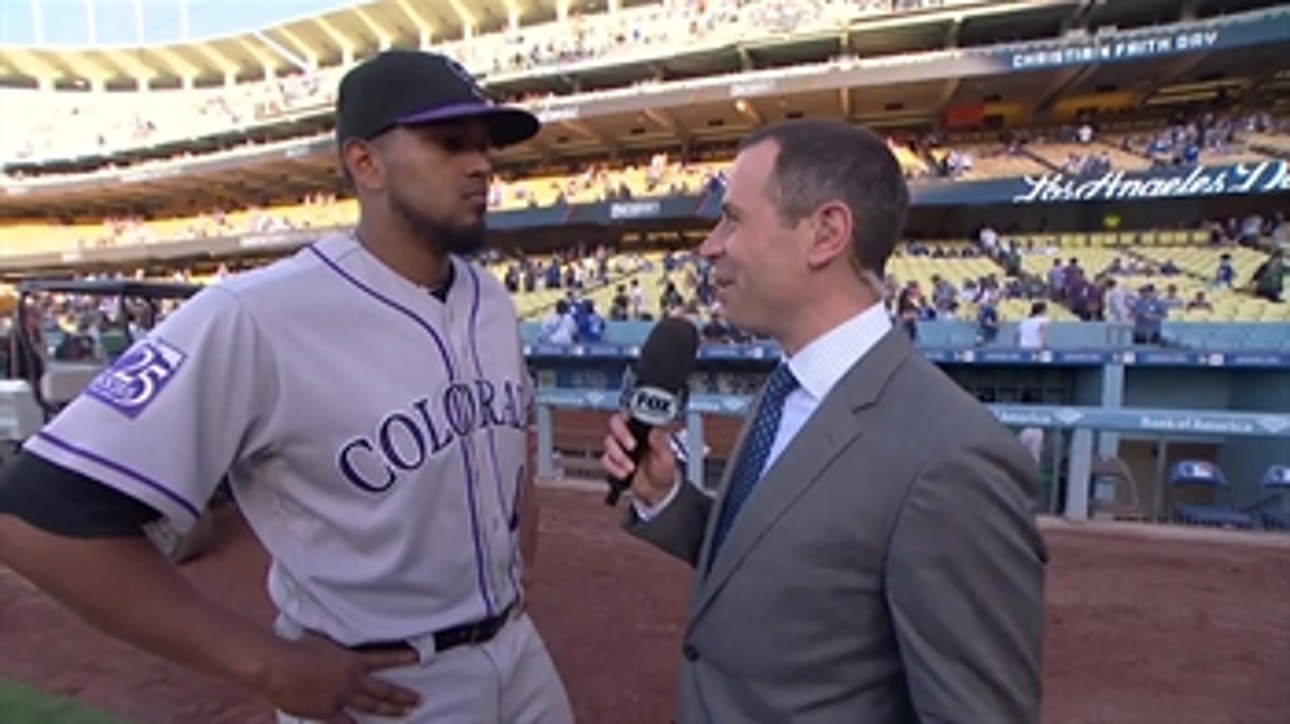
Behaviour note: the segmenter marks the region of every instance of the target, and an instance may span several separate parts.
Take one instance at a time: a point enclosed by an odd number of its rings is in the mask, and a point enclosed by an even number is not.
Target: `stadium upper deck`
[[[538,140],[501,159],[504,180],[495,186],[494,208],[511,209],[596,200],[625,187],[633,197],[701,190],[721,169],[707,160],[755,125],[800,114],[845,117],[892,129],[941,130],[939,144],[894,144],[910,175],[972,179],[1080,171],[1090,160],[1129,170],[1170,162],[1195,144],[1198,162],[1263,161],[1286,154],[1288,136],[1267,113],[1235,113],[1200,123],[1167,123],[1171,103],[1240,98],[1266,111],[1284,83],[1290,11],[1204,21],[1215,14],[1280,3],[1134,0],[1094,4],[1063,0],[1031,2],[761,2],[632,4],[559,20],[560,8],[536,3],[499,8],[415,3],[373,3],[191,50],[241,63],[184,68],[178,48],[115,50],[61,56],[9,49],[0,53],[9,78],[39,88],[10,91],[20,112],[0,114],[21,146],[5,157],[15,178],[0,179],[0,215],[94,220],[86,224],[9,225],[0,236],[0,254],[55,251],[74,261],[82,250],[350,223],[353,210],[346,200],[328,201],[335,177],[328,135],[330,92],[346,63],[384,46],[418,44],[437,38],[500,94],[528,97],[548,122]],[[996,129],[1076,121],[1100,111],[1096,137],[1082,140],[1080,125],[1030,131],[1031,143],[1000,142]],[[125,73],[128,58],[160,59],[146,76]],[[565,161],[581,168],[578,172],[532,172],[535,161],[550,170]],[[1252,29],[1265,40],[1247,45],[1228,42]],[[246,55],[217,51],[234,40]],[[1157,26],[1186,17],[1200,23]],[[93,92],[146,86],[150,91]]]
[[[1176,38],[1126,36],[1114,52],[1129,57],[1176,59],[1139,79],[1097,73],[1072,84],[1075,69],[1035,73],[1035,66],[1056,66],[1045,53],[1089,41],[1087,29],[1125,29],[1277,3],[1213,1],[1121,0],[1090,6],[1076,0],[984,2],[980,0],[825,0],[801,4],[770,0],[731,0],[702,4],[690,0],[613,4],[606,12],[571,13],[565,2],[482,0],[472,4],[380,1],[244,35],[184,46],[66,52],[0,47],[0,84],[30,87],[0,95],[9,111],[0,117],[0,158],[24,176],[61,170],[82,171],[111,156],[118,167],[174,152],[196,153],[246,142],[249,128],[260,142],[321,132],[337,78],[353,60],[389,46],[430,45],[453,54],[500,95],[530,97],[552,126],[537,142],[515,151],[523,159],[647,146],[688,134],[700,137],[731,134],[762,118],[827,111],[885,123],[927,120],[947,109],[964,108],[1017,123],[1039,102],[1061,89],[1067,111],[1083,95],[1108,95],[1106,87],[1116,85],[1120,97],[1099,99],[1099,105],[1129,107],[1145,99],[1213,92],[1247,75],[1252,83],[1272,80],[1275,54],[1244,52],[1247,73],[1233,73],[1235,57],[1212,58],[1218,35],[1203,24]],[[742,121],[698,107],[695,120],[658,103],[633,119],[605,117],[625,95],[671,90],[672,81],[767,69],[782,78],[827,64],[839,69],[869,69],[869,75],[912,63],[915,53],[961,53],[1006,41],[1047,40],[1050,47],[1031,47],[1011,60],[1027,80],[983,92],[978,79],[888,74],[888,89],[866,81],[864,94],[832,89],[822,99],[798,92],[796,107],[766,108],[767,76],[752,77],[736,94]],[[989,76],[1012,68],[978,68],[961,76]],[[582,112],[598,100],[595,119]]]

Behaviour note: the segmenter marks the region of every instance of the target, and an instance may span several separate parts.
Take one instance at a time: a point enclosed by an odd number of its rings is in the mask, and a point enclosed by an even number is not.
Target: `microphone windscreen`
[[[697,327],[687,319],[668,316],[655,325],[642,348],[636,372],[636,381],[638,385],[654,387],[676,394],[684,390],[697,362],[699,339]]]

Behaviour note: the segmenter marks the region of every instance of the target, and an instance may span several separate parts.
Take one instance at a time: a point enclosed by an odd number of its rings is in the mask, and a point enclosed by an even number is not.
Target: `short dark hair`
[[[868,128],[837,120],[799,119],[774,124],[760,129],[744,139],[738,150],[743,151],[767,141],[776,142],[778,152],[771,178],[773,188],[768,190],[776,200],[777,210],[786,224],[796,224],[827,201],[840,201],[850,209],[855,219],[851,243],[852,260],[860,269],[882,276],[887,262],[904,230],[910,204],[909,191],[900,164],[884,140]]]

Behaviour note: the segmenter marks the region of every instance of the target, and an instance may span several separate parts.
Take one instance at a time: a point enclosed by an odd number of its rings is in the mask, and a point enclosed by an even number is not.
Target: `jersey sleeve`
[[[215,286],[200,292],[134,345],[94,379],[76,399],[24,445],[26,451],[120,491],[159,511],[175,527],[184,531],[194,524],[223,476],[239,462],[267,447],[272,439],[271,419],[279,392],[278,375],[270,347],[236,296]]]

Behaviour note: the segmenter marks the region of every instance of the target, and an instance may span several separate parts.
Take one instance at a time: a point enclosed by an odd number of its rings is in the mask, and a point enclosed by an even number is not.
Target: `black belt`
[[[441,653],[463,645],[477,645],[489,642],[498,634],[508,621],[516,606],[513,602],[496,615],[471,623],[455,626],[438,631],[433,634],[435,653]],[[406,641],[385,641],[368,643],[350,646],[351,650],[363,652],[415,650],[412,645]]]

